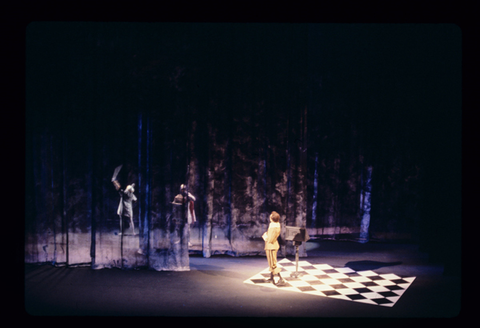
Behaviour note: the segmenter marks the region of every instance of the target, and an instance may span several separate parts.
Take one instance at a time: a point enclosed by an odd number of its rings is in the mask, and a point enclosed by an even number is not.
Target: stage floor
[[[266,258],[261,256],[247,257],[213,256],[209,258],[190,256],[190,271],[176,272],[144,270],[125,270],[111,269],[93,270],[87,267],[69,268],[46,265],[25,265],[25,294],[24,304],[27,315],[38,316],[143,316],[243,318],[262,317],[297,318],[448,318],[459,315],[461,300],[460,277],[443,275],[443,265],[429,262],[428,257],[414,245],[323,241],[308,241],[307,246],[308,257],[299,258],[302,265],[299,270],[312,270],[296,281],[289,278],[295,261],[294,256],[277,258],[284,267],[283,277],[291,280],[289,286],[281,288],[256,280],[268,267]]]

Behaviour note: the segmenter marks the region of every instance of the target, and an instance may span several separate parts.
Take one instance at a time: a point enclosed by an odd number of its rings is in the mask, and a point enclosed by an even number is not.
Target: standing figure
[[[196,218],[194,208],[194,203],[196,199],[189,191],[188,194],[188,198],[187,195],[187,191],[186,187],[183,183],[180,188],[181,194],[183,196],[184,204],[187,200],[188,202],[188,208],[187,215],[188,225],[192,225],[196,222]]]
[[[279,221],[280,220],[280,216],[277,212],[273,211],[270,216],[270,223],[268,229],[268,231],[264,233],[262,237],[265,242],[265,250],[269,267],[270,274],[270,278],[265,281],[274,283],[276,285],[283,285],[286,283],[283,279],[280,274],[281,269],[277,265],[277,254],[279,247],[278,238],[280,234],[281,229]],[[279,280],[276,284],[274,280],[274,275],[278,275]]]
[[[180,194],[176,195],[172,204],[177,205],[183,205],[187,204],[188,209],[187,210],[187,225],[188,233],[187,231],[188,239],[188,246],[191,247],[192,245],[190,242],[190,226],[194,224],[196,221],[196,219],[194,207],[194,202],[196,199],[189,191],[187,194],[187,189],[185,185],[183,183],[180,188]]]
[[[180,188],[180,192],[183,197],[184,202],[188,202],[187,219],[188,225],[187,230],[188,228],[188,246],[191,247],[192,245],[190,241],[190,228],[196,221],[196,219],[194,207],[194,203],[196,199],[189,191],[187,196],[187,189],[186,187],[183,183]]]
[[[135,235],[135,231],[133,219],[133,215],[132,202],[136,202],[138,200],[134,194],[134,188],[135,184],[133,183],[125,188],[125,190],[121,189],[121,187],[118,181],[114,180],[113,183],[120,195],[120,200],[117,212],[120,218],[120,230],[119,235],[122,235],[123,231],[123,221],[126,217],[130,222],[130,226],[132,229],[134,235]]]

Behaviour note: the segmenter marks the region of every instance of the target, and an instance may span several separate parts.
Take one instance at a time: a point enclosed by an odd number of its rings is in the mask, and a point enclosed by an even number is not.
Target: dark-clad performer
[[[271,273],[270,277],[266,282],[271,282],[277,285],[281,285],[286,284],[280,274],[281,269],[277,265],[277,252],[279,248],[278,238],[280,234],[281,230],[279,220],[280,220],[280,216],[277,212],[273,211],[270,216],[270,223],[268,229],[268,231],[264,233],[262,237],[265,241],[265,250],[269,266],[269,270]],[[278,275],[279,280],[276,284],[274,280],[274,275]]]
[[[186,226],[188,230],[187,234],[188,236],[188,247],[192,247],[190,240],[190,228],[196,221],[194,203],[196,200],[195,196],[188,192],[187,194],[187,187],[183,183],[180,187],[180,194],[176,195],[172,204],[177,205],[182,205],[187,204],[188,209],[187,210],[187,224]]]
[[[182,184],[180,190],[183,197],[184,203],[187,199],[188,201],[188,210],[187,217],[188,223],[189,225],[193,225],[196,221],[195,211],[194,208],[194,203],[196,199],[189,191],[187,197],[187,190],[186,185]]]

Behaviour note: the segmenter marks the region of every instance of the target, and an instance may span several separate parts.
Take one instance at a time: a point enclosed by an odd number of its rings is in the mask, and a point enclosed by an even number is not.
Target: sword
[[[112,181],[117,191],[121,188],[121,187],[118,181],[116,181],[117,176],[123,165],[119,165],[121,166],[116,167],[113,174],[112,179]]]
[[[117,176],[123,165],[119,165],[121,166],[116,167],[113,174],[112,178],[111,182],[112,180],[112,182],[116,180]]]

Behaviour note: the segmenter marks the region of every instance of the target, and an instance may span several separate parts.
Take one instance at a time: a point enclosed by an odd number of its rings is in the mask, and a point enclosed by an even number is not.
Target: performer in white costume
[[[117,211],[117,215],[119,215],[120,223],[120,228],[119,235],[122,235],[123,231],[123,221],[125,217],[130,221],[130,226],[135,236],[135,231],[133,219],[133,211],[132,202],[136,202],[138,200],[134,194],[135,188],[134,190],[135,184],[133,183],[125,188],[125,190],[122,189],[120,184],[116,178],[122,166],[120,166],[115,169],[114,174],[112,178],[112,182],[119,193],[120,199]]]

